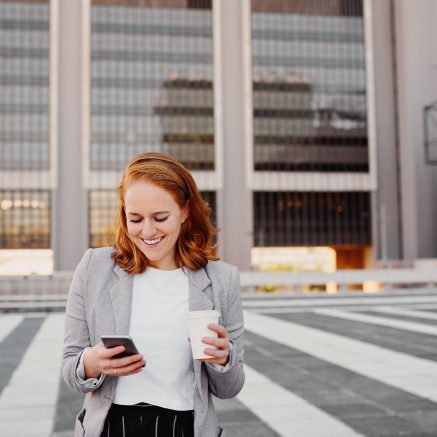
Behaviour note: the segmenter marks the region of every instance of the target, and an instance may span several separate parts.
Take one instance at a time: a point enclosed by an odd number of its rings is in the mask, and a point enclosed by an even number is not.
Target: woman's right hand
[[[86,352],[83,359],[86,379],[91,378],[98,378],[102,373],[107,375],[116,376],[126,376],[141,372],[142,371],[142,367],[140,367],[146,363],[141,354],[128,356],[127,357],[112,359],[113,356],[123,352],[126,348],[123,346],[119,346],[112,348],[106,348],[101,342]]]

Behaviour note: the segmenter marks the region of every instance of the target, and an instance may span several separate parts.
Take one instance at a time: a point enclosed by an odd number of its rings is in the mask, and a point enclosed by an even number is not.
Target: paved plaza
[[[369,295],[355,293],[332,295],[264,295],[252,294],[244,296],[245,326],[245,360],[246,382],[243,390],[235,400],[214,400],[220,423],[225,428],[227,437],[351,437],[360,436],[373,437],[386,436],[436,437],[437,430],[437,291],[423,289],[410,292],[394,292]],[[41,437],[72,437],[75,417],[82,405],[83,396],[68,389],[60,379],[60,361],[63,345],[64,313],[18,313],[0,314],[0,435],[6,437],[24,436]]]

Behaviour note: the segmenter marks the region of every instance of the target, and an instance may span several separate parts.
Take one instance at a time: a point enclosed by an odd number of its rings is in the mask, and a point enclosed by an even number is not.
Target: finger
[[[227,348],[229,349],[230,348],[230,344],[228,340],[227,339],[219,338],[208,337],[204,337],[202,340],[202,343],[207,344],[213,345],[223,349]]]
[[[127,366],[117,367],[112,369],[108,369],[106,373],[109,375],[116,376],[127,376],[131,374],[138,373],[143,370],[141,366],[145,364],[145,360],[141,360]]]
[[[114,356],[120,353],[124,352],[125,348],[124,346],[119,346],[112,348],[108,348],[104,347],[99,351],[102,358],[106,358],[109,359]]]
[[[137,369],[136,370],[129,373],[127,373],[119,375],[120,376],[128,376],[139,373],[143,371],[144,370],[140,367],[141,368]]]
[[[137,355],[133,355],[121,358],[113,359],[111,361],[111,366],[114,367],[124,367],[137,362],[143,359],[143,355],[139,354],[135,354]]]
[[[210,323],[212,324],[208,324],[208,329],[218,333],[219,337],[225,338],[229,338],[229,335],[224,327],[220,325]]]
[[[213,358],[218,358],[222,359],[228,356],[229,355],[228,351],[224,350],[214,349],[210,349],[206,348],[203,352]]]

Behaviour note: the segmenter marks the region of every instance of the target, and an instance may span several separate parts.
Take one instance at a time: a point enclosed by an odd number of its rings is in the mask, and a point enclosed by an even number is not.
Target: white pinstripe
[[[122,420],[123,432],[123,437],[125,437],[125,429],[124,416],[122,416]]]
[[[156,419],[155,432],[155,437],[157,437],[158,427],[158,423],[159,417],[158,415]]]
[[[108,437],[110,436],[110,426],[109,417],[108,420]]]
[[[175,417],[173,427],[173,437],[175,437],[175,426],[177,418],[177,415],[175,415]]]

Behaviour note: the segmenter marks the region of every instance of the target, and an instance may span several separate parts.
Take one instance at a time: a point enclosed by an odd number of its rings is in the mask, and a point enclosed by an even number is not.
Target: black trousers
[[[194,415],[193,411],[176,411],[142,403],[130,406],[112,404],[105,421],[103,431],[100,437],[194,437]]]

